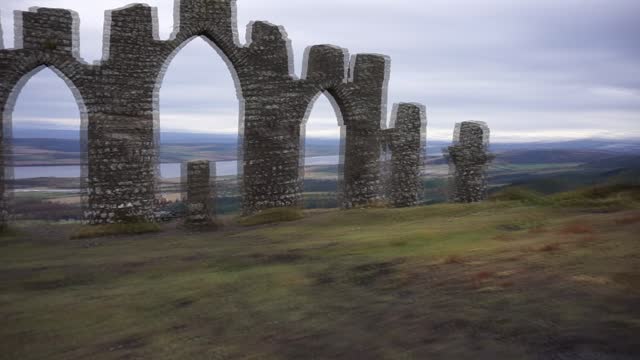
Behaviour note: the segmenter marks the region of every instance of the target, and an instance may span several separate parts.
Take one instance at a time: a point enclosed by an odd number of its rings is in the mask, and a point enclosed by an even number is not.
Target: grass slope
[[[407,209],[378,209],[342,211],[309,211],[302,220],[246,228],[232,224],[214,233],[185,233],[168,227],[158,234],[68,241],[75,228],[67,226],[24,226],[0,239],[0,319],[0,359],[113,359],[136,358],[163,359],[515,359],[565,358],[632,359],[640,355],[636,334],[640,331],[640,244],[637,240],[640,223],[637,189],[613,189],[597,192],[571,193],[549,202],[529,201],[530,194],[501,201],[469,205],[438,205]],[[575,201],[585,196],[601,197],[596,203]],[[563,199],[574,199],[568,207]]]

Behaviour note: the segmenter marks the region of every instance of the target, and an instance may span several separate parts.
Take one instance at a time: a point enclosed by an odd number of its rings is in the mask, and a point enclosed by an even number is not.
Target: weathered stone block
[[[317,45],[308,48],[305,54],[305,67],[303,70],[303,78],[322,84],[323,88],[328,88],[346,81],[348,60],[348,55],[345,49],[329,45]]]
[[[391,151],[390,182],[389,200],[391,205],[395,207],[408,207],[418,205],[423,188],[421,173],[424,158],[425,144],[423,144],[424,134],[426,130],[426,117],[424,108],[420,105],[403,103],[396,106],[392,122],[393,128],[388,130],[388,144]]]
[[[185,188],[185,202],[187,206],[187,212],[185,220],[185,224],[189,226],[211,226],[215,224],[215,192],[213,179],[215,179],[215,164],[211,167],[210,162],[205,160],[198,161],[189,161],[183,169],[183,180]]]
[[[383,86],[386,80],[386,76],[389,70],[389,57],[375,54],[357,54],[355,59],[352,76],[354,83],[372,83],[378,86]]]
[[[45,8],[38,8],[34,11],[24,12],[16,12],[16,47],[31,50],[36,50],[51,53],[71,56],[77,49],[77,35],[76,28],[79,26],[76,13],[69,10]]]
[[[443,150],[449,162],[451,179],[450,194],[450,200],[453,202],[466,203],[482,201],[486,199],[488,194],[487,175],[487,169],[488,165],[493,158],[488,149],[490,131],[485,122],[470,121],[457,124],[455,128],[453,145]]]
[[[235,0],[177,0],[179,4],[179,23],[181,27],[185,27],[204,24],[228,24],[230,28],[233,13]]]

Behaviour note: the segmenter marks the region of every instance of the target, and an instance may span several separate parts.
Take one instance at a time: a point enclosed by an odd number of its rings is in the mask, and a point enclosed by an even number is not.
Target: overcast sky
[[[420,102],[427,106],[429,139],[450,139],[456,122],[467,120],[485,120],[492,130],[492,140],[544,140],[595,137],[640,137],[640,20],[640,0],[434,0],[237,0],[240,41],[245,42],[246,24],[253,20],[266,20],[285,27],[293,45],[296,74],[301,75],[303,49],[313,44],[333,44],[348,48],[351,53],[382,53],[392,58],[389,92],[389,111],[395,102]],[[237,132],[238,108],[232,79],[222,60],[205,42],[197,39],[182,50],[171,64],[161,91],[161,131]],[[77,107],[66,85],[50,71],[43,71],[29,82],[19,97],[14,114],[14,127],[45,126],[52,128],[77,128],[79,123]],[[72,8],[80,14],[81,56],[90,63],[102,57],[104,11],[129,4],[127,0],[1,0],[0,5],[4,47],[13,48],[13,10],[27,10],[31,6]],[[336,117],[326,98],[319,98],[308,124],[308,134],[312,136],[338,136]],[[167,39],[173,28],[173,0],[159,0],[146,3],[158,7],[160,38]]]

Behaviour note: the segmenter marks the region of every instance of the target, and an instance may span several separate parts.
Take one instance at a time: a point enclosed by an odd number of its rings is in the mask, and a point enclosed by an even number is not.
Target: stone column
[[[88,114],[88,127],[87,131],[88,147],[87,211],[85,215],[88,222],[93,224],[146,221],[152,221],[155,202],[156,153],[153,96],[158,72],[164,62],[165,47],[154,39],[153,9],[145,5],[133,5],[109,12],[107,19],[108,60],[80,79],[90,91],[86,91],[85,98]]]
[[[470,122],[457,123],[454,135],[454,144],[445,150],[445,155],[449,162],[452,179],[450,194],[450,201],[460,203],[468,203],[481,201],[487,199],[487,167],[494,156],[488,152],[489,140],[489,127],[483,122]]]
[[[201,227],[202,226],[211,226],[215,224],[215,191],[212,179],[215,175],[211,173],[211,169],[216,169],[210,167],[210,162],[206,160],[200,160],[198,161],[191,161],[186,164],[186,170],[183,166],[183,180],[185,188],[187,211],[185,222],[187,226]]]
[[[290,59],[287,40],[279,27],[263,22],[254,22],[251,31],[250,55],[244,61],[244,65],[238,73],[242,83],[244,103],[243,152],[243,214],[251,214],[265,209],[284,207],[297,207],[301,199],[300,184],[298,180],[299,168],[300,125],[305,114],[306,100],[302,95],[303,83],[293,80],[290,73]]]
[[[4,134],[4,130],[2,124],[0,124],[0,232],[4,231],[7,227],[9,214],[7,197],[9,196],[7,189],[5,180],[12,176],[6,176],[5,172],[9,172],[5,166],[10,165],[5,159],[5,156],[9,155],[7,151],[5,151],[5,147],[8,147],[8,139],[5,138]],[[4,120],[3,119],[3,113],[1,105],[0,108],[0,121]]]
[[[391,150],[391,170],[389,196],[390,204],[395,207],[407,207],[414,206],[419,203],[423,188],[421,176],[424,150],[423,145],[423,134],[426,129],[425,113],[423,107],[413,104],[398,104],[394,112],[393,127],[390,132],[389,146]]]
[[[341,207],[348,208],[371,205],[383,199],[383,186],[381,176],[380,158],[381,154],[381,124],[384,114],[383,99],[386,99],[387,83],[389,67],[389,59],[383,56],[368,54],[357,54],[352,62],[351,81],[336,87],[331,90],[342,109],[346,135],[344,143],[343,190]]]

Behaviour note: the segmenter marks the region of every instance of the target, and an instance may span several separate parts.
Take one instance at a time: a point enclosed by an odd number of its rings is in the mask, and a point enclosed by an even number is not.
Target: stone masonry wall
[[[488,187],[487,182],[487,169],[488,165],[493,158],[488,149],[489,143],[489,127],[483,122],[470,122],[457,123],[454,135],[454,141],[453,145],[444,150],[445,155],[449,162],[451,178],[450,198],[451,202],[465,203],[478,202],[486,199]]]
[[[410,207],[419,204],[423,188],[421,173],[426,145],[423,140],[426,129],[426,113],[423,106],[416,104],[403,104],[396,105],[394,112],[394,127],[385,131],[387,146],[391,152],[389,181],[388,186],[388,202],[395,207]]]
[[[210,226],[215,224],[215,194],[214,183],[211,177],[215,178],[215,169],[212,174],[211,170],[216,168],[214,163],[211,167],[209,161],[205,160],[187,162],[183,172],[183,177],[185,200],[187,208],[187,212],[185,222],[187,226],[197,227]]]
[[[35,9],[17,13],[19,27],[15,49],[0,49],[0,112],[4,129],[10,129],[10,116],[17,96],[31,73],[42,66],[52,67],[69,85],[81,107],[86,148],[85,219],[92,224],[148,220],[153,220],[158,177],[158,92],[168,64],[181,47],[195,36],[201,36],[214,45],[227,64],[236,82],[241,111],[240,120],[243,211],[248,214],[269,208],[301,205],[302,181],[299,169],[301,148],[300,130],[311,103],[320,92],[329,92],[339,106],[345,127],[342,207],[369,205],[383,196],[380,166],[382,123],[385,123],[385,103],[390,59],[382,55],[360,54],[350,57],[346,50],[330,45],[312,46],[306,53],[304,76],[299,80],[292,72],[293,56],[283,28],[264,22],[253,22],[250,26],[247,45],[240,45],[235,26],[235,0],[180,0],[176,15],[176,30],[168,41],[159,40],[154,9],[146,5],[136,4],[108,12],[106,22],[105,47],[102,61],[90,65],[78,57],[78,17],[73,11],[59,9]],[[1,180],[0,224],[6,221],[6,179]],[[1,149],[7,148],[11,132],[4,130]],[[0,164],[7,165],[5,156],[0,156]],[[419,127],[408,126],[417,133]]]

